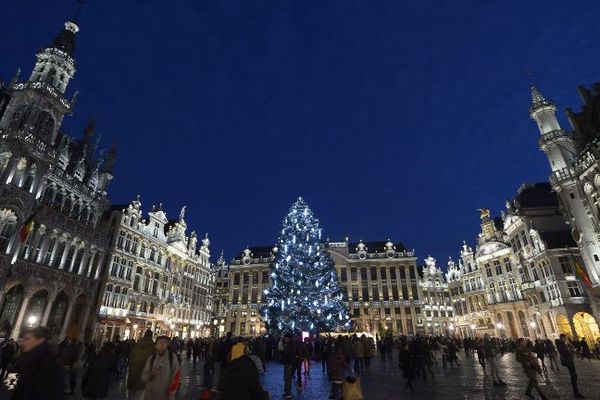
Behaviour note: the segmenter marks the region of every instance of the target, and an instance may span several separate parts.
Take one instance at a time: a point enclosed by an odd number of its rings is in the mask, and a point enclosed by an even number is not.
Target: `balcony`
[[[574,177],[572,171],[568,168],[564,168],[559,170],[553,172],[553,173],[549,178],[551,185],[554,186],[558,185],[565,181],[569,180],[574,179]]]
[[[544,152],[548,145],[555,143],[559,141],[562,141],[568,138],[567,134],[561,129],[557,129],[559,130],[554,130],[547,133],[543,135],[538,138],[538,145]]]

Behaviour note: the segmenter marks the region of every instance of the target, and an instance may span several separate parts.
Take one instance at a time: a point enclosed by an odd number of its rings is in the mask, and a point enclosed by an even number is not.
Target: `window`
[[[559,257],[559,261],[561,268],[562,272],[565,274],[573,274],[573,271],[570,259],[569,257],[561,256],[563,257]]]
[[[509,258],[504,258],[504,264],[506,272],[511,272],[512,270],[512,266],[510,262]]]
[[[347,277],[346,268],[340,268],[341,281],[344,282],[348,281],[347,280]]]
[[[494,260],[493,262],[495,269],[496,275],[502,275],[502,270],[500,262],[498,260]]]
[[[362,299],[363,301],[367,301],[369,300],[368,287],[366,286],[362,286]]]
[[[575,199],[575,197],[574,193],[569,193],[569,195],[571,199]]]
[[[579,282],[568,282],[567,285],[568,290],[571,297],[582,297],[583,295]]]
[[[381,275],[381,279],[383,280],[387,280],[387,278],[386,269],[383,267],[381,267],[380,271]]]

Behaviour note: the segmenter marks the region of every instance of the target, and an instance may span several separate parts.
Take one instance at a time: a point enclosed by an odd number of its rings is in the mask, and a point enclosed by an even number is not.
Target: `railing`
[[[549,177],[551,185],[557,185],[563,182],[564,181],[569,180],[574,178],[572,171],[568,168],[563,168],[561,169],[553,172],[553,174]]]
[[[538,138],[538,146],[543,149],[544,148],[548,145],[568,136],[566,134],[562,129],[557,129],[559,130],[553,130],[545,134],[544,134]]]

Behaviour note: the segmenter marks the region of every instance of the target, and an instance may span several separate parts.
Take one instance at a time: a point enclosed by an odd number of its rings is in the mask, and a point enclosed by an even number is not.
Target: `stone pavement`
[[[514,353],[507,353],[498,360],[501,377],[508,385],[504,387],[494,387],[489,376],[484,376],[481,366],[472,360],[462,358],[460,367],[451,367],[434,366],[434,382],[428,379],[427,384],[417,379],[414,393],[407,392],[403,389],[404,379],[396,361],[392,362],[383,362],[378,358],[373,359],[371,370],[360,374],[366,400],[425,399],[504,400],[525,399],[524,392],[527,383],[520,365],[515,360]],[[321,371],[320,363],[313,362],[310,376],[304,375],[302,389],[293,384],[293,399],[298,400],[328,400],[330,386],[326,377]],[[600,399],[600,360],[585,361],[576,361],[580,390],[589,399]],[[557,371],[549,370],[547,383],[540,379],[540,387],[550,399],[572,399],[572,395],[568,372],[564,367]],[[200,392],[202,367],[200,363],[194,370],[190,362],[184,361],[182,377],[182,385],[178,394],[177,400],[197,400]],[[283,393],[283,366],[278,363],[268,363],[266,372],[261,378],[264,388],[270,391],[274,400],[281,400]],[[128,399],[125,388],[125,379],[113,383],[109,400]],[[78,394],[66,398],[76,400],[80,400],[82,396]],[[487,371],[489,375],[489,365]]]

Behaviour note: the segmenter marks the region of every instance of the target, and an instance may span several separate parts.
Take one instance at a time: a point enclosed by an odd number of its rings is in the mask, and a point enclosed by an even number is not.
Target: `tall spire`
[[[545,98],[536,85],[532,83],[530,84],[530,88],[532,103],[529,110],[532,117],[535,112],[541,108],[547,106],[554,107],[554,104],[549,100]]]

